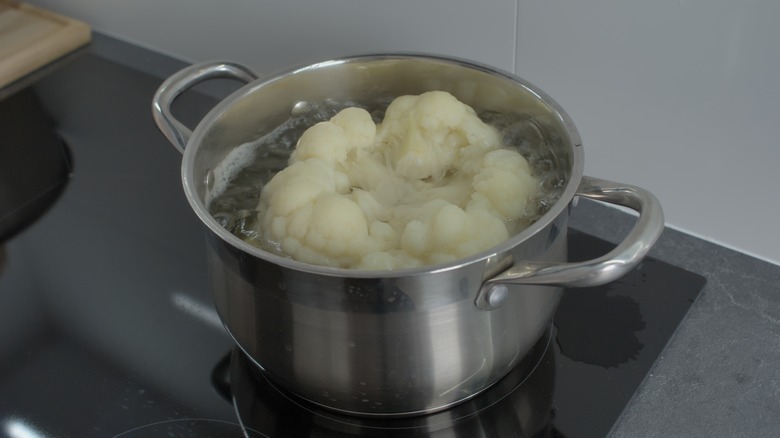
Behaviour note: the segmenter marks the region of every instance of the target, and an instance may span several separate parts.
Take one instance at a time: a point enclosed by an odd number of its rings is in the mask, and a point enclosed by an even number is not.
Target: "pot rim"
[[[454,57],[415,52],[395,52],[389,53],[356,55],[333,59],[291,68],[258,79],[240,88],[218,103],[197,125],[184,150],[181,170],[182,182],[187,199],[195,213],[210,231],[235,248],[252,256],[286,268],[318,275],[366,279],[399,278],[437,273],[459,269],[465,266],[484,261],[499,254],[504,254],[539,232],[563,212],[574,197],[583,176],[584,156],[581,138],[572,120],[559,104],[542,90],[525,80],[509,72],[477,62]],[[572,168],[565,188],[557,202],[527,228],[499,244],[471,256],[450,262],[393,270],[362,270],[314,265],[271,253],[242,240],[228,231],[213,218],[197,191],[193,173],[195,156],[205,134],[214,122],[231,106],[238,100],[259,88],[264,87],[288,77],[305,71],[348,63],[371,62],[394,59],[413,59],[447,63],[497,76],[529,91],[547,106],[562,125],[572,146]]]

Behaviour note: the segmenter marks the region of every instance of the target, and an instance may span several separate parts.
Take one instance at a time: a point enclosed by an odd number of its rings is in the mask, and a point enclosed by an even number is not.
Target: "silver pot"
[[[607,283],[629,272],[645,255],[663,230],[663,213],[655,196],[640,188],[583,176],[583,149],[576,128],[558,104],[540,90],[513,75],[470,62],[437,56],[389,54],[346,58],[319,63],[260,80],[250,70],[236,64],[211,62],[194,65],[170,77],[160,86],[153,100],[153,115],[161,131],[183,153],[182,174],[185,193],[193,209],[207,227],[210,285],[220,319],[242,350],[272,381],[310,401],[341,412],[362,415],[398,416],[436,412],[473,397],[505,376],[523,357],[548,326],[565,286],[589,286]],[[533,225],[493,249],[453,263],[421,268],[377,272],[339,269],[309,265],[266,252],[228,233],[208,212],[205,199],[213,178],[212,171],[232,148],[263,136],[307,103],[335,99],[370,105],[389,96],[420,93],[432,90],[448,91],[478,111],[516,112],[544,129],[549,149],[546,154],[564,182],[559,199]],[[569,205],[579,196],[624,206],[641,213],[633,230],[613,251],[598,259],[567,264],[567,229]],[[169,108],[177,96],[197,83],[215,77],[230,78],[249,83],[218,104],[192,132],[172,116]]]

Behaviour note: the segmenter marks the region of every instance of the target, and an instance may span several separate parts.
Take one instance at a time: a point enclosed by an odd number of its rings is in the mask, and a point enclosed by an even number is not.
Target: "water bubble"
[[[305,114],[309,111],[310,107],[309,102],[304,101],[300,101],[293,105],[291,112],[291,116],[295,117],[296,116],[300,116]]]
[[[206,174],[205,181],[204,180],[205,184],[207,190],[212,190],[214,183],[215,178],[214,174],[212,170],[208,170]]]
[[[214,219],[224,228],[229,229],[231,228],[231,221],[232,219],[229,213],[217,213],[213,215]]]

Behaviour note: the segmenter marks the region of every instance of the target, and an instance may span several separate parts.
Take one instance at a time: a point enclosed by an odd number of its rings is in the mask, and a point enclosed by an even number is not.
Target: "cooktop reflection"
[[[704,277],[649,258],[624,278],[605,286],[567,290],[551,326],[520,365],[501,381],[477,397],[445,411],[429,415],[391,419],[360,418],[341,414],[319,407],[275,386],[236,348],[214,368],[213,383],[216,389],[232,404],[246,436],[288,437],[295,436],[318,437],[595,437],[607,435],[636,389],[651,369],[654,362],[704,285]],[[570,233],[570,261],[585,260],[609,251],[613,245],[588,235],[574,231]]]

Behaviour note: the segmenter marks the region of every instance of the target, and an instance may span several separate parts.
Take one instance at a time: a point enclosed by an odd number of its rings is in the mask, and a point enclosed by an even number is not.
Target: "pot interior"
[[[322,107],[360,106],[374,113],[381,112],[397,96],[423,93],[435,90],[446,91],[473,108],[484,120],[499,115],[511,115],[512,122],[503,130],[507,143],[517,147],[529,161],[536,173],[543,172],[550,176],[543,182],[553,194],[541,210],[540,219],[511,240],[508,247],[533,234],[543,226],[545,216],[556,217],[573,196],[582,174],[582,150],[576,129],[561,108],[547,95],[521,79],[481,65],[453,59],[418,55],[383,55],[348,58],[320,63],[284,73],[267,80],[259,80],[242,88],[215,107],[197,127],[185,151],[183,170],[185,190],[193,207],[201,218],[212,230],[233,244],[248,252],[264,257],[263,251],[232,237],[209,212],[208,207],[214,189],[224,183],[225,175],[214,170],[239,145],[257,142],[294,116],[304,115],[310,123],[300,126],[299,134],[314,122],[328,119],[336,112],[321,111]],[[261,172],[265,181],[287,165],[287,159],[295,143],[295,138],[262,146],[256,153],[264,157]]]

